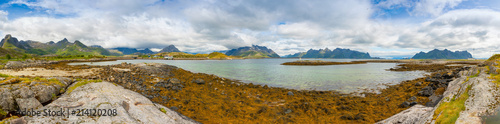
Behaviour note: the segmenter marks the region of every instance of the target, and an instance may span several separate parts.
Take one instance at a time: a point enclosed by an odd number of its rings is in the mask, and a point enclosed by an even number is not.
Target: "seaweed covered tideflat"
[[[112,82],[139,93],[148,98],[153,102],[160,104],[202,123],[238,123],[242,122],[255,123],[263,122],[270,123],[325,123],[329,122],[342,123],[374,123],[390,117],[416,104],[433,106],[440,100],[432,97],[441,97],[449,82],[458,76],[458,72],[468,69],[463,67],[450,68],[441,70],[428,70],[434,73],[426,77],[406,81],[380,89],[378,93],[370,92],[362,92],[355,94],[344,94],[334,91],[320,91],[298,90],[243,83],[237,80],[226,79],[215,75],[200,73],[194,73],[171,65],[152,63],[133,64],[123,63],[118,65],[102,66],[89,66],[85,65],[69,66],[64,62],[40,66],[34,68],[42,68],[50,70],[59,70],[72,71],[86,69],[92,69],[92,74],[81,76],[73,76],[73,78],[96,79]]]

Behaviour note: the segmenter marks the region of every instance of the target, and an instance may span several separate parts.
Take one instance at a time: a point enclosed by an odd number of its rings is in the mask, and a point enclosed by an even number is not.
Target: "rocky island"
[[[337,65],[354,64],[365,64],[366,62],[359,61],[345,62],[334,62],[330,61],[314,60],[296,60],[298,61],[288,62],[283,63],[280,65]]]

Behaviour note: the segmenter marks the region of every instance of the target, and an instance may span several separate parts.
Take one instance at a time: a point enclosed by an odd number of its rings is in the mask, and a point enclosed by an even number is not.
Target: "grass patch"
[[[160,108],[160,111],[166,114],[166,110],[164,108]]]
[[[470,84],[468,87],[467,85],[466,91],[456,98],[454,98],[450,101],[448,102],[444,102],[441,104],[439,106],[435,111],[434,116],[435,121],[436,119],[437,124],[450,124],[455,123],[459,116],[459,113],[467,108],[465,106],[465,102],[469,97],[469,90],[470,90],[472,86]]]
[[[102,80],[85,80],[78,82],[74,85],[68,88],[67,91],[69,93],[70,93],[75,89],[78,87],[85,85],[89,83],[100,82],[102,82]]]
[[[51,99],[53,100],[57,99],[57,98],[56,94],[52,93],[51,95],[52,95]]]
[[[477,73],[473,75],[472,75],[468,78],[471,78],[478,77],[480,73],[480,70],[477,70]]]
[[[0,73],[0,77],[10,77],[10,75]]]

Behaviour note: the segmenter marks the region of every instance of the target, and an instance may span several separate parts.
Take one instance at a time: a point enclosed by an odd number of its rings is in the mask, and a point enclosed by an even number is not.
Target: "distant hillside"
[[[112,48],[112,49],[117,50],[121,52],[125,55],[135,54],[139,53],[144,54],[154,54],[154,52],[147,48],[143,50],[138,50],[134,48],[120,47],[116,48]]]
[[[19,42],[17,38],[13,37],[9,34],[7,34],[2,40],[0,43],[1,48],[6,49],[10,49],[15,50],[20,52],[24,52],[26,50],[24,49],[28,49],[30,48],[29,45],[26,44],[22,42]]]
[[[252,45],[251,47],[247,46],[248,47],[241,47],[237,49],[233,49],[226,52],[225,54],[229,56],[240,56],[246,58],[277,58],[281,57],[272,50],[264,46]]]
[[[52,41],[47,43],[40,43],[42,42],[27,40],[29,41],[18,41],[17,38],[13,37],[7,34],[0,44],[4,50],[13,50],[23,54],[47,55],[53,54],[51,55],[120,55],[116,53],[111,53],[111,52],[101,47],[89,47],[84,44],[78,40],[73,43],[69,42],[66,38],[56,43]]]
[[[174,45],[170,45],[164,48],[160,51],[159,52],[159,53],[168,52],[181,52],[181,51],[177,49]]]
[[[311,49],[306,52],[301,52],[291,55],[293,54],[286,56],[289,58],[299,57],[304,58],[340,58],[359,59],[368,59],[373,58],[368,54],[370,53],[365,53],[348,49],[337,48],[333,50],[326,48],[327,49],[323,49],[315,50]]]
[[[434,50],[427,52],[428,53],[422,52],[418,53],[411,58],[414,59],[465,59],[472,58],[472,56],[469,52],[465,51],[457,51],[453,52],[449,50],[445,49],[441,51],[442,50],[435,49]]]

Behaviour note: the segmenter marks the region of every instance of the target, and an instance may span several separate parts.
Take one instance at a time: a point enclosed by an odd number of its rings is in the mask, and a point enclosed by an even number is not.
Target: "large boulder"
[[[38,108],[42,107],[42,103],[47,103],[51,101],[65,89],[66,87],[74,82],[74,80],[69,78],[64,78],[61,77],[57,78],[60,83],[56,83],[52,80],[47,82],[45,81],[35,81],[31,82],[27,81],[20,81],[19,78],[8,78],[9,83],[4,83],[0,85],[0,109],[1,109],[0,113],[11,113],[19,111],[17,110],[25,109]],[[0,120],[4,118],[4,116],[0,116]]]
[[[6,112],[10,111],[14,111],[18,110],[16,108],[15,99],[14,101],[14,96],[10,91],[8,88],[0,88],[0,109],[3,109],[1,110]]]
[[[36,99],[33,97],[29,97],[31,98],[16,98],[15,100],[18,105],[20,110],[24,110],[35,109],[42,107],[42,104]]]
[[[422,118],[421,117],[428,114],[433,111],[433,107],[427,107],[420,105],[416,105],[414,106],[388,118],[379,122],[376,123],[379,124],[415,124],[420,122]]]
[[[426,87],[424,87],[420,92],[419,90],[418,95],[423,96],[431,96],[434,92],[433,88],[429,86]]]
[[[71,115],[65,117],[59,116],[51,116],[33,117],[25,116],[21,118],[13,120],[10,122],[33,123],[188,123],[199,123],[170,109],[159,104],[155,104],[145,97],[140,94],[108,82],[100,82],[98,83],[91,83],[75,88],[71,93],[67,93],[63,95],[58,99],[43,107],[35,110],[36,111],[49,110],[58,111],[62,108],[67,109],[70,111],[80,109],[99,109],[115,111],[117,113],[112,116],[81,116]]]

